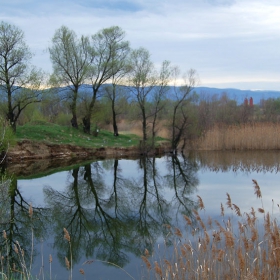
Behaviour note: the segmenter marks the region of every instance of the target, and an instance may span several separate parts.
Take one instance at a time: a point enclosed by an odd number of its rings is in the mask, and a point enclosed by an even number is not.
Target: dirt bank
[[[102,157],[113,156],[117,157],[141,155],[141,150],[137,147],[130,147],[126,148],[122,147],[110,147],[90,148],[68,145],[61,144],[59,145],[50,143],[42,142],[33,142],[28,140],[24,140],[17,143],[14,147],[10,148],[7,154],[7,159],[6,157],[8,163],[17,163],[23,161],[29,160],[48,159],[70,159],[72,158],[87,159],[95,157]],[[151,154],[162,154],[167,152],[171,149],[164,142],[160,147],[156,148]]]
[[[68,145],[61,145],[39,142],[34,142],[25,140],[20,142],[8,151],[6,159],[6,166],[8,173],[18,176],[28,176],[37,174],[41,172],[50,171],[53,169],[62,168],[84,162],[88,160],[111,158],[117,159],[124,158],[133,158],[141,156],[141,151],[136,147],[123,148],[119,147],[104,147],[93,149],[83,147]],[[154,154],[163,154],[168,152],[168,146],[163,145],[154,151]]]

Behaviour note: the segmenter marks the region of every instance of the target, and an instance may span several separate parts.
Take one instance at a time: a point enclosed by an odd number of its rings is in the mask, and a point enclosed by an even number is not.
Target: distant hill
[[[242,104],[245,98],[253,97],[254,104],[259,104],[262,99],[266,100],[267,99],[272,98],[277,99],[275,98],[280,98],[280,91],[264,90],[243,90],[231,88],[226,88],[222,89],[218,88],[202,87],[195,87],[193,91],[197,93],[201,98],[206,97],[211,97],[215,95],[219,98],[223,93],[227,93],[228,97],[237,101],[238,104]],[[92,91],[91,86],[86,84],[81,86],[79,92],[87,95],[91,95]],[[57,88],[59,96],[63,97],[67,91],[67,87]],[[3,89],[0,85],[0,101],[4,101],[6,97]],[[102,85],[100,88],[100,93],[105,89],[106,85]],[[122,89],[129,92],[129,87],[123,86],[122,85]],[[172,93],[172,86],[170,89]]]
[[[210,96],[217,95],[219,96],[224,93],[228,93],[227,94],[231,100],[232,99],[236,100],[239,104],[244,102],[244,99],[252,97],[254,101],[254,104],[259,104],[262,99],[276,98],[280,98],[280,91],[262,90],[244,90],[228,88],[222,89],[217,88],[201,87],[197,87],[193,90],[201,97],[206,96]]]

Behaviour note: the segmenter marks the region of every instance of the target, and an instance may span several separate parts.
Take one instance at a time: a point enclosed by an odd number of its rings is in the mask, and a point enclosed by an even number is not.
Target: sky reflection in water
[[[230,194],[233,203],[239,206],[242,212],[250,211],[251,207],[257,208],[262,207],[261,201],[255,196],[252,179],[257,180],[261,188],[265,209],[272,212],[272,198],[274,202],[274,212],[276,216],[279,212],[277,205],[280,201],[279,192],[279,179],[278,164],[280,157],[280,152],[241,152],[233,153],[209,152],[175,158],[165,157],[156,159],[128,160],[109,160],[96,162],[86,166],[82,166],[71,171],[64,171],[40,178],[31,180],[18,180],[18,188],[21,194],[27,202],[32,202],[33,207],[40,206],[48,208],[48,215],[52,217],[50,224],[55,237],[51,235],[45,236],[47,240],[44,245],[44,256],[47,261],[49,253],[53,255],[55,265],[53,269],[57,274],[59,279],[64,279],[69,274],[63,266],[63,260],[68,245],[63,238],[62,231],[63,227],[67,227],[71,235],[79,239],[80,245],[76,244],[75,248],[77,255],[74,259],[74,272],[77,279],[82,278],[78,271],[82,267],[92,278],[101,276],[105,279],[131,279],[120,270],[105,266],[97,262],[87,266],[82,266],[83,262],[89,259],[103,259],[117,262],[136,278],[140,278],[141,270],[139,257],[147,246],[152,247],[151,242],[157,245],[166,233],[161,224],[168,223],[182,228],[182,214],[191,215],[192,211],[196,204],[197,195],[201,196],[206,208],[205,215],[215,218],[219,217],[221,203],[226,204],[226,193]],[[35,263],[35,269],[39,269],[40,263],[38,258]],[[75,230],[80,230],[80,238]],[[92,249],[87,248],[92,245]]]

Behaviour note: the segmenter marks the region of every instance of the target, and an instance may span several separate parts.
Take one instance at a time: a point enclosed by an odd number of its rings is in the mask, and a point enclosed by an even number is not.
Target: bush
[[[8,122],[3,120],[4,119],[0,119],[0,165],[5,157],[6,153],[10,146],[14,144],[15,142],[15,136],[12,130],[8,124]]]

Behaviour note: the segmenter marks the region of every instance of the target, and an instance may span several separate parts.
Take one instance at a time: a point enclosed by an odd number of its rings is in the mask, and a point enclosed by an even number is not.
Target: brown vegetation
[[[142,126],[141,121],[130,121],[122,119],[119,123],[118,126],[119,132],[122,134],[130,133],[128,134],[134,134],[138,136],[142,136]],[[170,133],[167,128],[166,122],[164,121],[159,121],[158,128],[156,132],[156,135],[160,137],[167,138],[171,137],[170,136]],[[109,131],[111,130],[111,125],[106,125],[108,126],[104,126],[103,128]],[[148,123],[148,128],[151,129],[150,125]]]
[[[254,279],[279,279],[280,257],[280,230],[276,219],[273,219],[270,213],[265,211],[261,203],[261,207],[257,211],[252,207],[250,212],[242,213],[239,207],[231,201],[231,197],[228,193],[225,207],[221,203],[221,217],[217,220],[208,219],[202,218],[198,211],[193,210],[194,217],[193,222],[189,217],[185,216],[187,231],[191,235],[184,237],[178,228],[172,229],[170,233],[173,238],[173,253],[153,262],[147,254],[141,258],[146,266],[148,273],[148,278],[180,280],[183,279],[237,279],[243,280]],[[253,179],[254,192],[258,199],[262,200],[262,196],[260,188],[257,182]],[[204,210],[203,201],[198,196],[198,207]],[[227,216],[225,214],[225,208],[230,209],[231,214]]]
[[[260,122],[258,123],[247,123],[239,125],[215,125],[213,128],[206,132],[204,136],[189,143],[189,147],[199,150],[273,150],[280,149],[280,123],[264,122]]]

